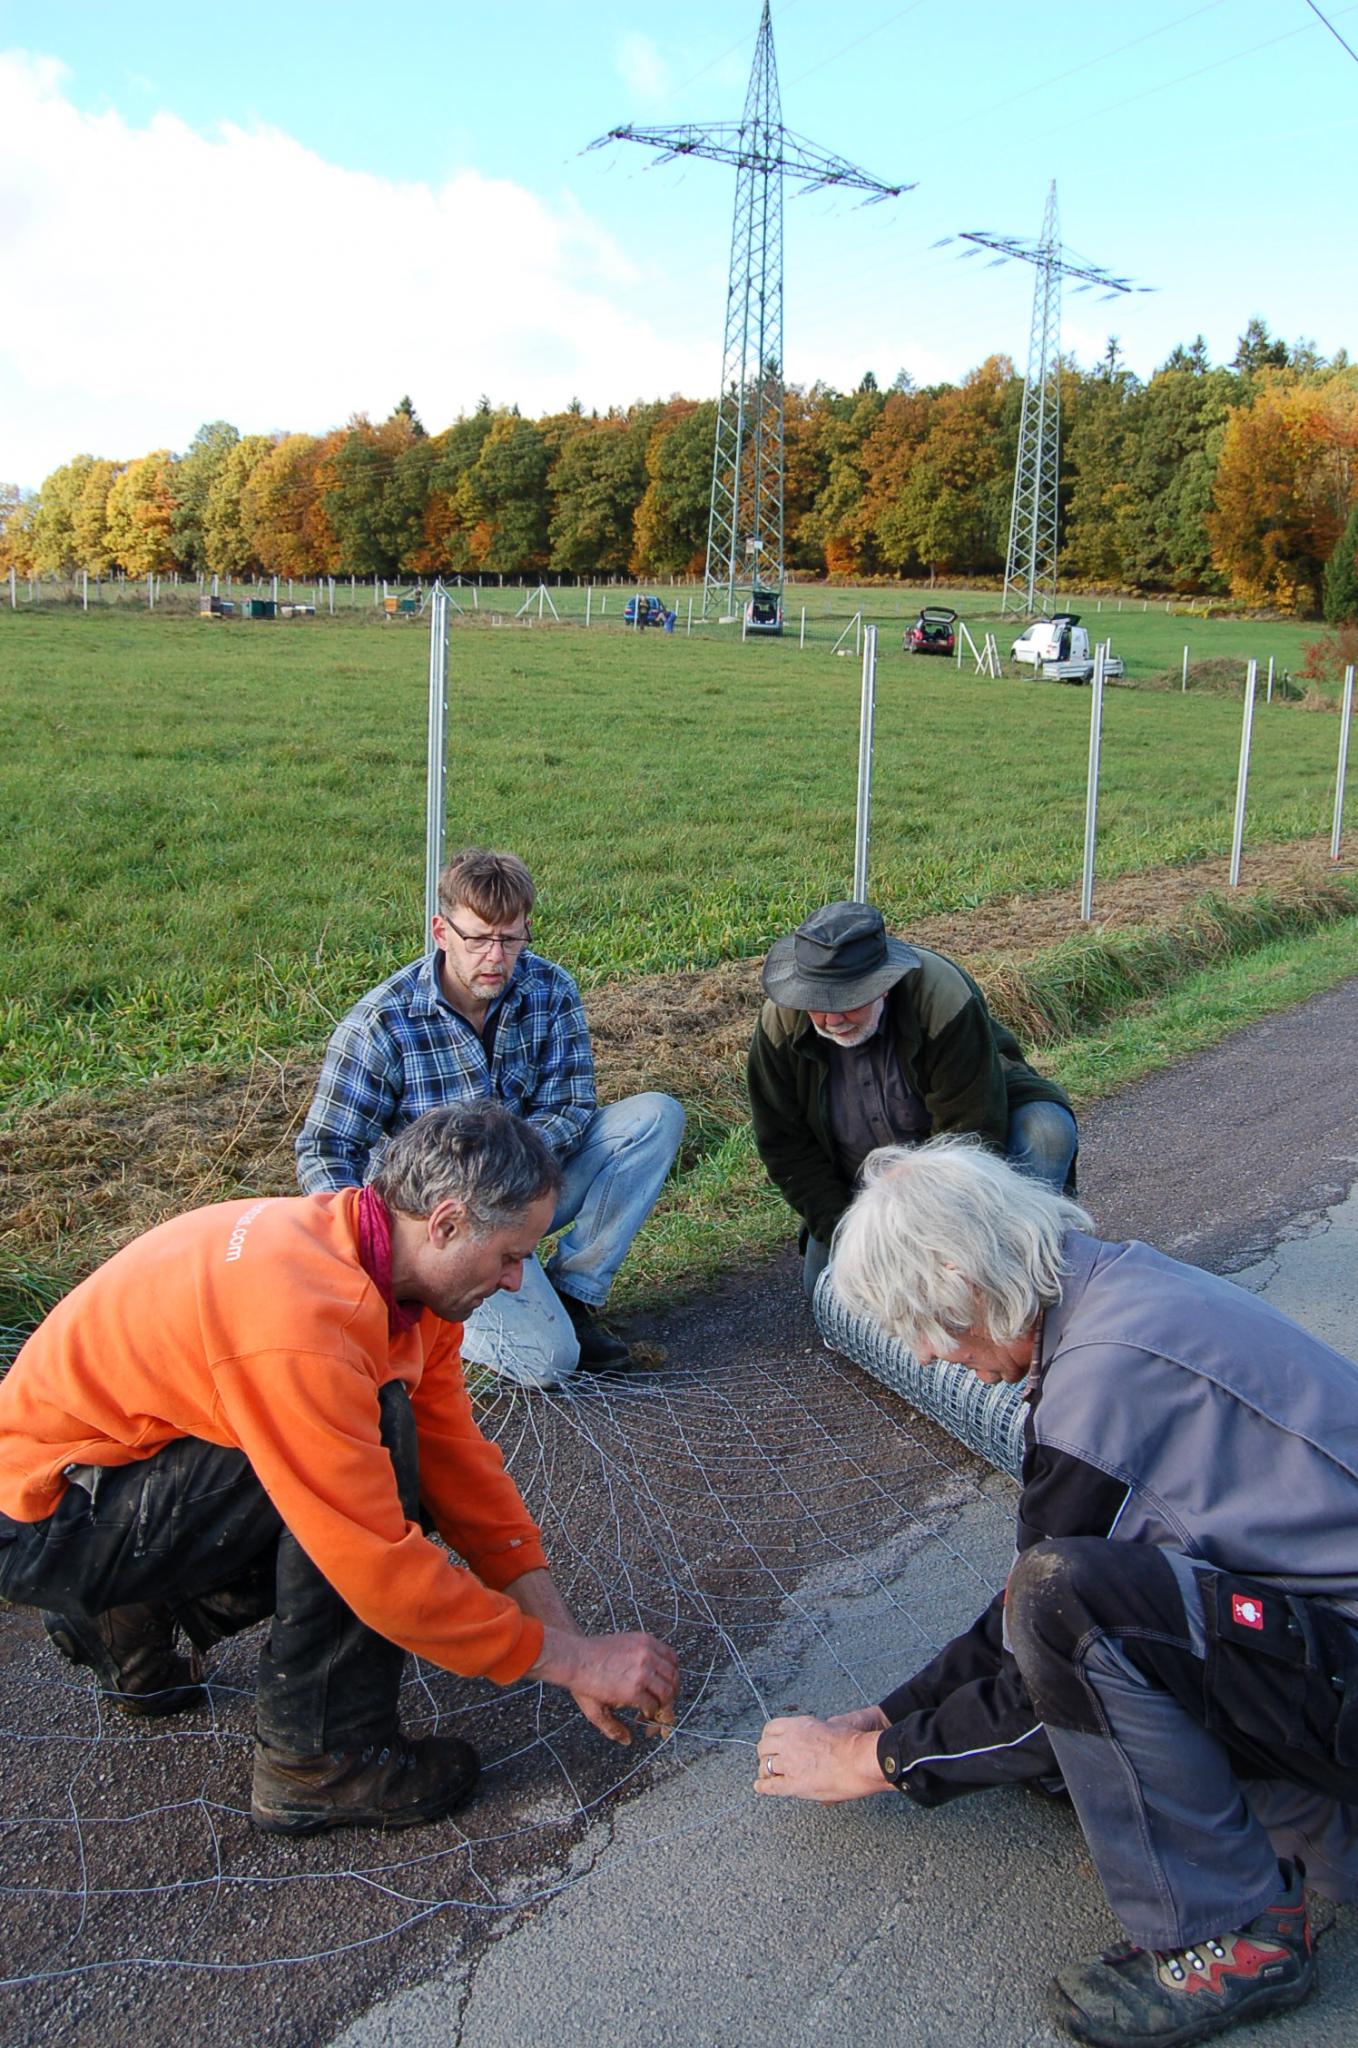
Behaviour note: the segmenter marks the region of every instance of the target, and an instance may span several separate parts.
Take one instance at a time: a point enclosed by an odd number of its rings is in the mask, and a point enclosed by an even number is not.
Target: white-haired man
[[[1079,1207],[964,1140],[879,1151],[836,1235],[832,1273],[837,1292],[928,1361],[955,1359],[989,1382],[1025,1383],[1029,1404],[1015,1564],[1004,1593],[926,1668],[874,1706],[821,1721],[802,1716],[768,1722],[759,1743],[759,1791],[832,1802],[896,1788],[926,1807],[994,1782],[1063,1779],[1128,1944],[1057,1977],[1055,2013],[1076,2037],[1108,2048],[1185,2042],[1305,1998],[1315,1969],[1302,1876],[1331,1897],[1358,1897],[1358,1381],[1353,1364],[1253,1295],[1137,1243],[1099,1242]]]
[[[664,1711],[678,1683],[673,1651],[644,1633],[585,1636],[554,1586],[536,1525],[472,1413],[458,1360],[463,1319],[500,1289],[513,1293],[557,1202],[561,1172],[535,1132],[496,1104],[471,1103],[427,1112],[394,1138],[371,1185],[308,1197],[234,1201],[181,1215],[132,1242],[64,1299],[33,1335],[0,1385],[0,1603],[36,1606],[58,1651],[92,1670],[105,1702],[127,1713],[159,1716],[202,1703],[197,1651],[272,1614],[258,1675],[251,1818],[264,1831],[302,1834],[344,1825],[405,1826],[443,1818],[472,1796],[480,1770],[474,1749],[456,1737],[403,1738],[396,1709],[407,1651],[457,1673],[510,1684],[526,1677],[564,1686],[602,1734],[630,1741],[615,1708]],[[428,1539],[435,1528],[456,1556]]]

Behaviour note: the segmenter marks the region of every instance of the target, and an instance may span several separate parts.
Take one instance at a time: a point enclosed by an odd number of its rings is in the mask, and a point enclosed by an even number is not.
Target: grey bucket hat
[[[904,974],[920,964],[921,956],[914,948],[888,935],[880,912],[865,904],[838,902],[819,908],[792,934],[776,942],[767,955],[762,974],[764,990],[781,1007],[822,1011],[845,1011],[864,1005],[894,985]]]

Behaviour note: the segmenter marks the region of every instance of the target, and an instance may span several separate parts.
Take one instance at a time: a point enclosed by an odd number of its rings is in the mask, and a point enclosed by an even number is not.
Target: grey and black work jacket
[[[1074,1231],[1067,1238],[1061,1299],[1044,1313],[1031,1390],[1015,1545],[1020,1552],[1043,1539],[1082,1536],[1155,1544],[1221,1570],[1332,1606],[1358,1623],[1358,1367],[1273,1307],[1232,1284],[1136,1242],[1110,1244]],[[880,1739],[879,1754],[893,1781],[927,1805],[988,1781],[986,1757],[1031,1733],[1034,1717],[1017,1666],[1003,1646],[1003,1594],[924,1671],[881,1702],[893,1725]],[[948,1702],[919,1726],[921,1709]]]

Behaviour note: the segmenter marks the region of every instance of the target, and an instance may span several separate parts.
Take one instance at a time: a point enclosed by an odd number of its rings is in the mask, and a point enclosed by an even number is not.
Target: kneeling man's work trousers
[[[397,1701],[406,1652],[360,1623],[288,1532],[242,1453],[187,1437],[168,1445],[149,1459],[119,1467],[78,1467],[52,1516],[32,1525],[0,1516],[0,1597],[14,1604],[89,1616],[145,1602],[175,1610],[202,1600],[218,1634],[226,1634],[273,1614],[269,1637],[260,1654],[257,1688],[257,1734],[270,1747],[298,1758],[383,1744],[397,1731]],[[418,1441],[413,1412],[405,1385],[394,1380],[380,1389],[381,1429],[407,1518],[419,1520]],[[210,1596],[231,1594],[214,1610]]]
[[[1300,1857],[1311,1883],[1335,1898],[1358,1898],[1358,1625],[1338,1609],[1152,1546],[1072,1537],[1046,1540],[1023,1552],[1010,1578],[1004,1612],[1005,1649],[992,1616],[884,1703],[895,1724],[878,1749],[886,1772],[928,1805],[980,1784],[1062,1777],[1112,1905],[1132,1940],[1148,1948],[1173,1949],[1245,1923],[1275,1900],[1280,1855]],[[965,1685],[943,1688],[964,1644],[970,1651]]]

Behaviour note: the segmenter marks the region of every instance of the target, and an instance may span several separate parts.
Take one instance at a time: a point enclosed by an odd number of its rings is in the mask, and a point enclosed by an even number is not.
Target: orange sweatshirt
[[[242,1451],[289,1530],[352,1611],[375,1632],[447,1669],[510,1683],[540,1654],[543,1628],[501,1590],[523,1572],[546,1565],[538,1531],[493,1447],[474,1423],[460,1365],[461,1328],[426,1311],[408,1334],[390,1336],[386,1305],[358,1260],[357,1189],[306,1197],[241,1201],[204,1208],[169,1221],[127,1246],[64,1299],[28,1341],[0,1385],[0,1509],[20,1522],[45,1519],[64,1493],[68,1465],[116,1466],[148,1457],[173,1440],[190,1436]],[[378,1388],[396,1378],[409,1388],[419,1437],[421,1498],[440,1533],[471,1569],[457,1565],[402,1514],[389,1455],[380,1441]]]

